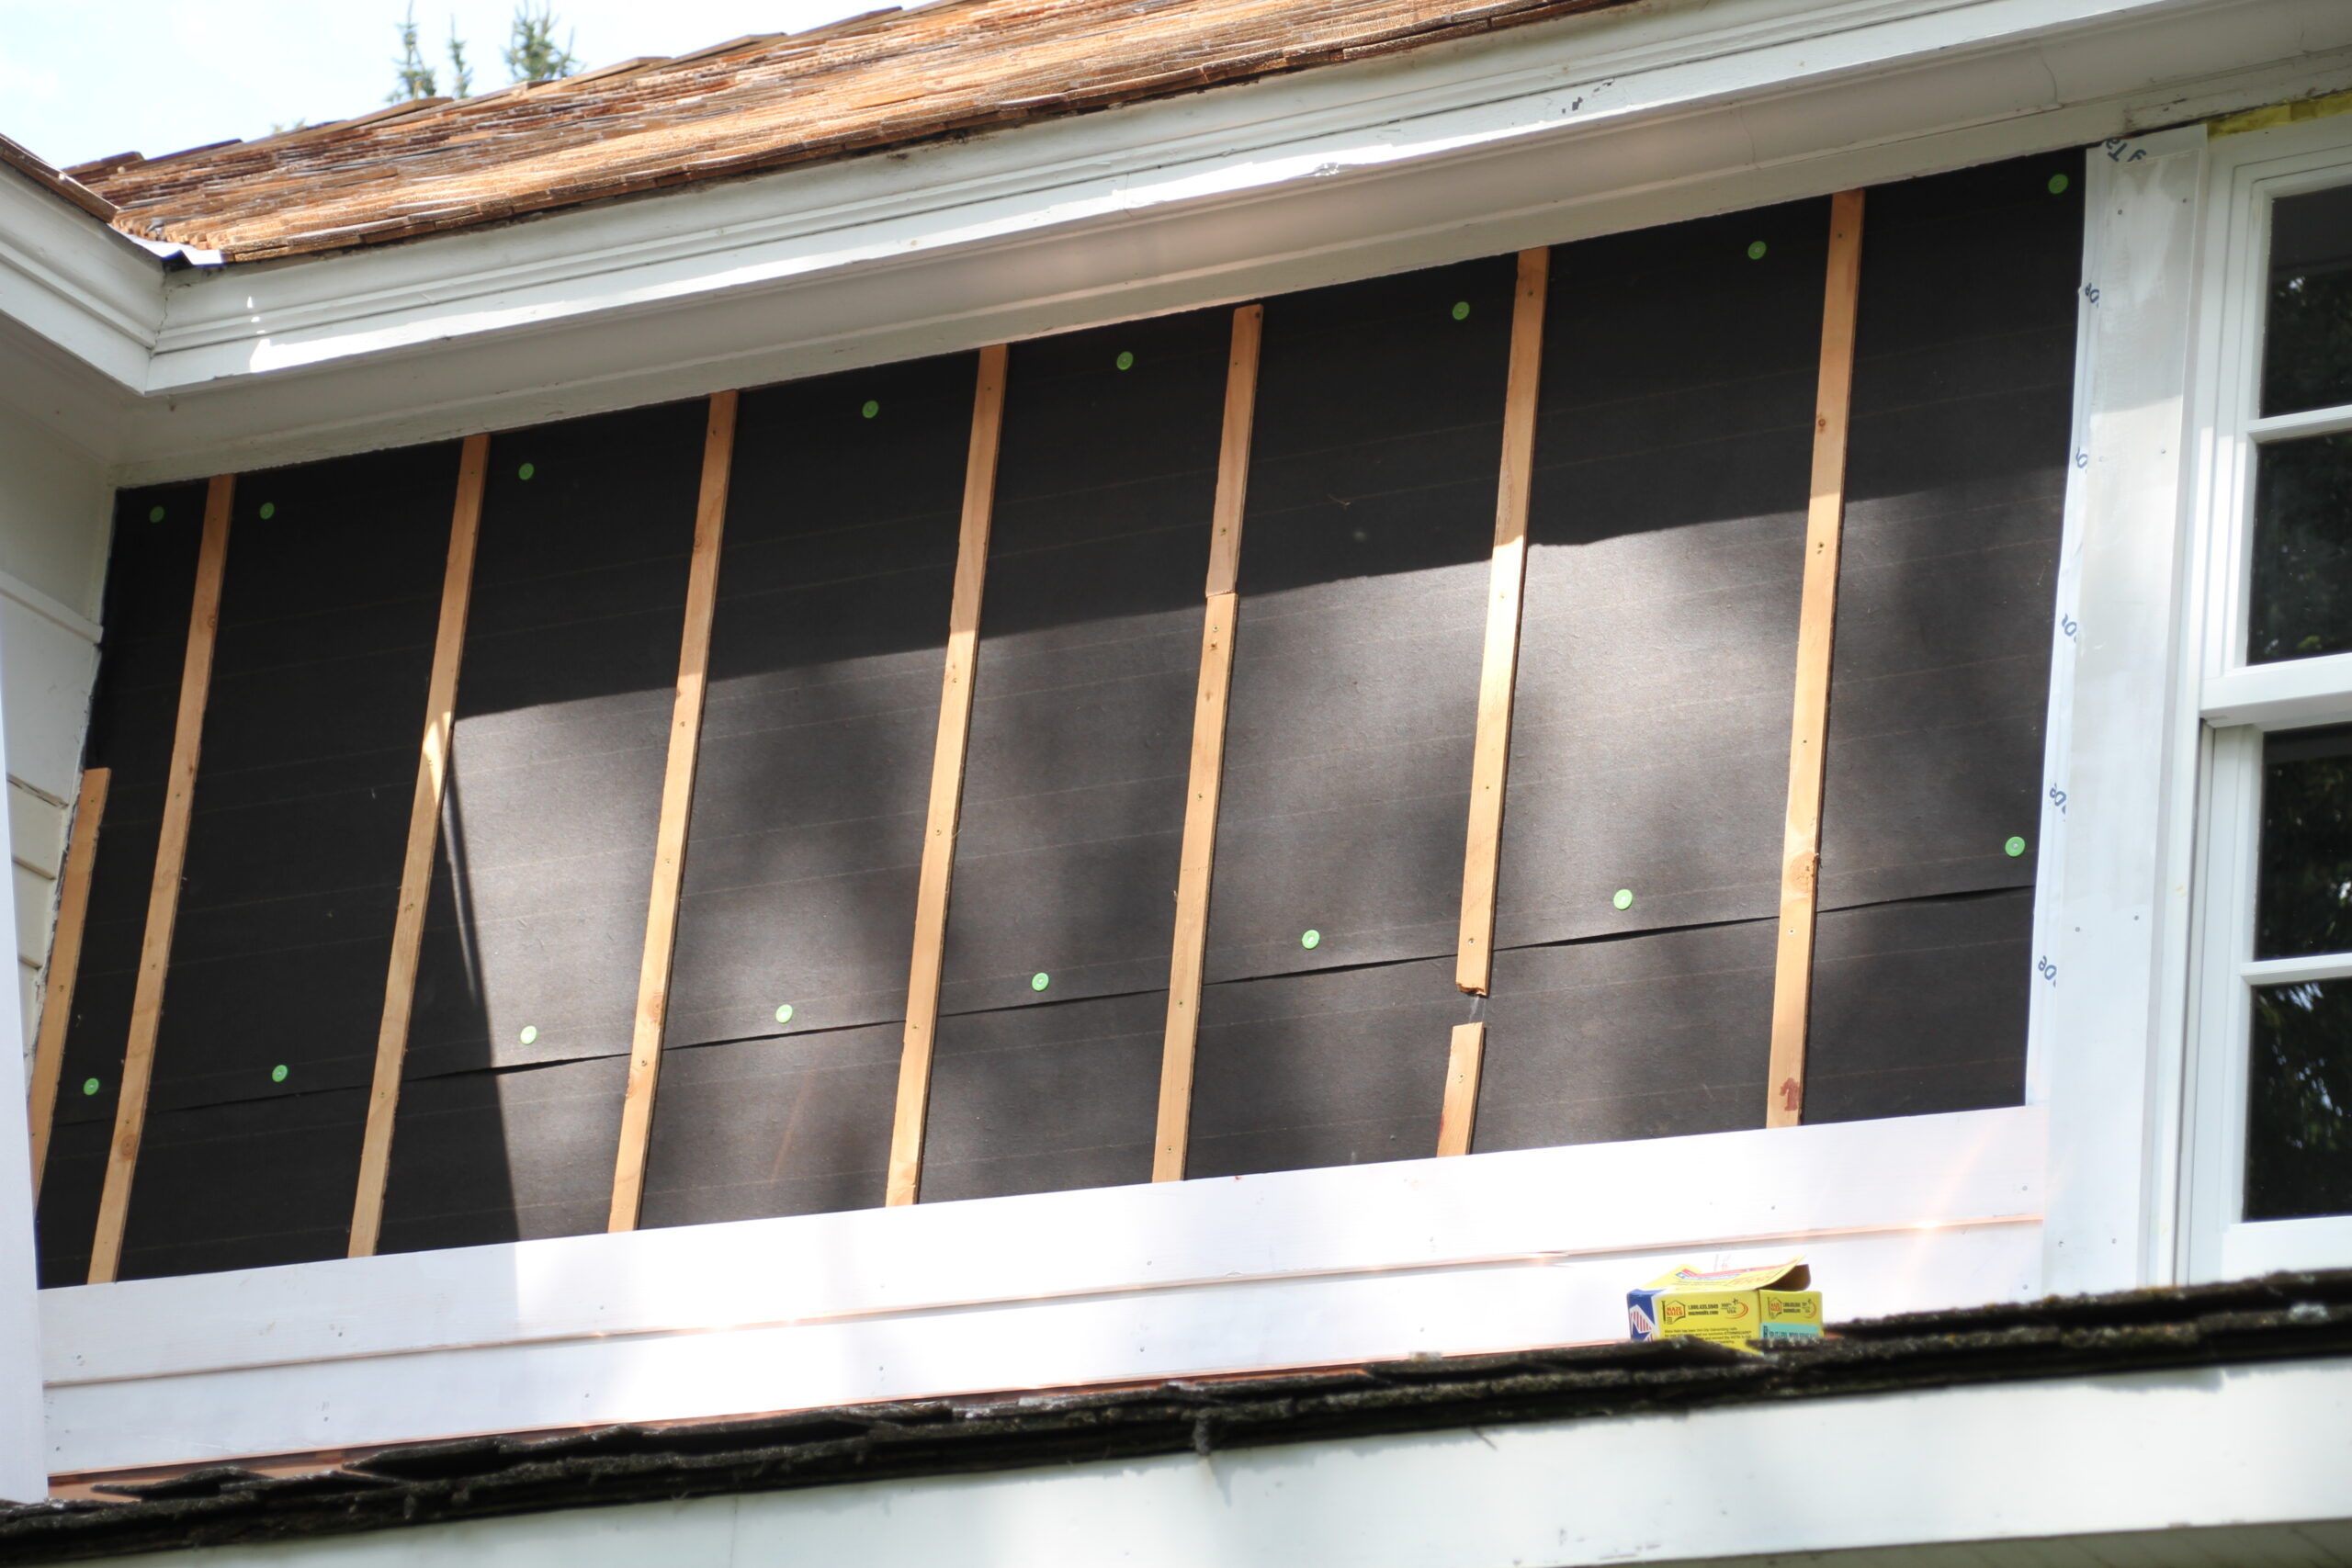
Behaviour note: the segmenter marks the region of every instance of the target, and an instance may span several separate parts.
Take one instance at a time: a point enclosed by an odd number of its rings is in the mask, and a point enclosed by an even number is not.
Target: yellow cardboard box
[[[1820,1337],[1824,1331],[1821,1293],[1808,1289],[1811,1276],[1801,1257],[1767,1266],[1709,1271],[1680,1268],[1627,1294],[1632,1337],[1636,1340],[1687,1337],[1738,1346],[1760,1339]]]

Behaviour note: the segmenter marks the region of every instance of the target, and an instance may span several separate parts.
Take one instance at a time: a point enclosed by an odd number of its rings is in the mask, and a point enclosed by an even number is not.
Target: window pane
[[[2256,955],[2263,959],[2352,951],[2352,726],[2273,734],[2266,742]]]
[[[2244,1213],[2248,1221],[2352,1213],[2352,981],[2338,980],[2256,988],[2255,994]]]
[[[2268,415],[2352,402],[2352,186],[2282,199],[2274,206],[2262,396],[2262,414]]]
[[[2262,663],[2352,649],[2352,434],[2265,445],[2258,452],[2247,657],[2250,663]]]

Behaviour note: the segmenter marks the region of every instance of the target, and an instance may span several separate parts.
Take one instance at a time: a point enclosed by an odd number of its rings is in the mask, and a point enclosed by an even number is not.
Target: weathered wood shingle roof
[[[551,84],[511,87],[465,100],[421,99],[341,122],[149,159],[121,154],[67,171],[118,209],[111,221],[130,234],[220,252],[231,262],[324,251],[460,229],[607,197],[892,147],[1406,50],[1625,2],[1622,0],[945,0],[913,10],[876,13],[804,33],[745,38],[678,58],[631,61]]]

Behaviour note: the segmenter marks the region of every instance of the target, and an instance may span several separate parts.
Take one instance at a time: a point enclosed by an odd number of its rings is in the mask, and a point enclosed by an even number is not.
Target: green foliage
[[[455,35],[453,17],[450,33],[447,42],[452,79],[451,96],[461,99],[469,96],[473,78],[470,66],[466,57],[466,45]]]
[[[404,18],[395,26],[401,40],[401,54],[394,60],[398,85],[386,101],[393,104],[436,96],[437,85],[435,72],[425,62],[420,48],[412,1]]]
[[[519,4],[512,25],[509,44],[502,53],[513,81],[523,83],[539,83],[569,76],[579,68],[580,62],[569,48],[576,34],[567,34],[565,46],[560,48],[552,41],[557,23],[548,0],[543,0],[535,13],[529,3]]]

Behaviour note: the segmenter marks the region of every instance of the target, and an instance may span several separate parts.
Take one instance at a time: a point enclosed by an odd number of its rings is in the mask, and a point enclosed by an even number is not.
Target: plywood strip
[[[1770,1060],[1767,1126],[1790,1126],[1801,1122],[1816,901],[1822,791],[1845,480],[1863,212],[1862,191],[1841,192],[1833,200],[1799,631]]]
[[[1252,303],[1234,311],[1210,556],[1205,584],[1206,600],[1179,875],[1153,1167],[1155,1182],[1182,1179],[1189,1132],[1199,1010],[1238,607],[1237,584],[1262,326],[1262,306]]]
[[[920,872],[913,946],[886,1192],[888,1205],[911,1204],[918,1199],[947,913],[971,707],[1006,375],[1007,349],[1000,344],[980,351],[935,749]]]
[[[451,755],[455,703],[469,604],[490,438],[481,434],[467,439],[462,448],[416,778],[347,1251],[353,1258],[373,1256],[379,1240],[386,1183],[413,1006],[418,958],[431,886],[437,835]]]
[[[1452,1032],[1446,1081],[1436,1154],[1441,1156],[1466,1155],[1470,1150],[1474,1133],[1487,1025],[1481,1021],[1456,1025]]]
[[[1550,252],[1540,248],[1520,253],[1476,728],[1457,953],[1456,985],[1464,993],[1486,995],[1490,984],[1500,844],[1526,560],[1526,536]]]
[[[59,901],[45,978],[43,1004],[35,1048],[30,1099],[30,1144],[34,1196],[38,1199],[52,1126],[85,924],[99,829],[110,783],[110,769],[93,767],[84,771],[61,878]]]
[[[144,1119],[177,911],[210,677],[235,485],[234,475],[214,476],[209,487],[171,758],[115,1121],[91,1257],[89,1283],[111,1282],[118,1270]]]
[[[633,1231],[639,1223],[666,1021],[693,792],[707,680],[710,647],[739,397],[730,389],[710,399],[678,677],[672,719],[628,1080],[608,1220],[610,1232]]]

